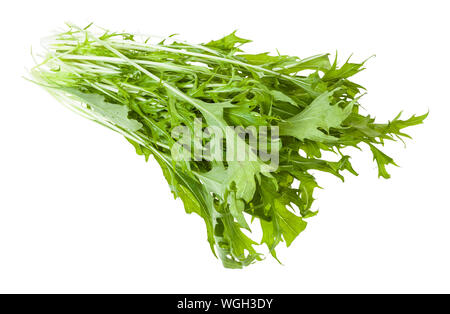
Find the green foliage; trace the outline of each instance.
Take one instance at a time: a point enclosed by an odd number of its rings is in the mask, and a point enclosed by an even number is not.
[[[319,186],[311,170],[329,173],[342,180],[344,171],[357,175],[350,162],[350,157],[340,152],[347,146],[357,147],[362,143],[369,145],[379,169],[379,177],[390,178],[386,166],[395,162],[378,148],[386,141],[409,136],[402,132],[404,128],[422,123],[427,115],[414,116],[406,120],[400,120],[400,114],[389,123],[379,125],[372,117],[361,114],[359,101],[363,87],[350,81],[350,77],[364,69],[364,63],[346,63],[339,67],[336,58],[332,64],[327,53],[303,59],[284,55],[272,56],[267,53],[244,54],[239,47],[250,41],[232,34],[203,45],[196,45],[170,39],[154,44],[130,34],[105,32],[100,37],[90,30],[92,26],[82,29],[70,25],[68,30],[46,40],[47,57],[32,70],[34,81],[44,87],[61,102],[78,113],[123,135],[135,148],[137,153],[148,159],[152,155],[160,166],[174,196],[182,200],[187,213],[195,213],[205,221],[208,242],[214,254],[221,259],[225,267],[241,268],[263,258],[256,250],[261,243],[267,246],[272,256],[277,258],[276,247],[281,241],[289,246],[306,227],[306,219],[317,214],[312,209],[314,192]],[[171,133],[177,126],[186,126],[193,131],[195,118],[203,118],[203,127],[214,126],[226,132],[228,126],[280,127],[280,139],[279,152],[279,165],[275,170],[258,158],[252,161],[210,161],[206,160],[176,161],[170,153],[174,143]],[[249,235],[254,220],[258,220],[262,230],[262,239],[251,239]],[[322,160],[322,151],[336,152],[339,161]]]

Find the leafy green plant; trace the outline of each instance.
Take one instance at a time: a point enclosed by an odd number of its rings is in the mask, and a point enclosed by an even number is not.
[[[211,249],[227,268],[241,268],[263,258],[257,251],[258,245],[265,244],[275,259],[277,245],[283,240],[288,247],[306,227],[305,219],[317,215],[312,209],[314,190],[319,186],[310,170],[327,172],[343,180],[343,171],[356,175],[349,158],[342,150],[347,147],[369,146],[378,167],[380,177],[390,178],[385,166],[396,163],[378,148],[387,140],[394,140],[409,136],[403,132],[404,128],[422,123],[427,115],[414,116],[402,121],[399,115],[387,123],[376,123],[374,118],[361,112],[359,101],[363,87],[348,79],[363,70],[365,62],[352,64],[349,60],[339,67],[336,58],[332,64],[327,53],[303,59],[287,55],[247,54],[240,49],[242,45],[249,42],[233,33],[219,40],[197,45],[169,38],[156,43],[137,35],[104,31],[100,36],[91,30],[91,25],[83,29],[69,24],[69,29],[45,39],[46,56],[32,71],[33,81],[41,85],[62,103],[81,115],[121,134],[135,147],[137,153],[148,160],[151,154],[161,167],[173,194],[182,200],[187,213],[196,213],[205,220],[207,237]],[[182,125],[193,130],[197,118],[202,118],[202,128],[213,126],[226,133],[229,126],[278,127],[280,136],[275,146],[269,149],[279,154],[279,166],[272,168],[260,158],[246,161],[195,159],[175,160],[172,149],[177,142],[172,135],[174,129]],[[251,239],[249,222],[259,221],[262,231],[262,239]],[[329,161],[322,158],[323,151],[334,152],[338,157],[338,161]],[[242,139],[245,147],[249,140]],[[230,148],[225,145],[223,153]]]

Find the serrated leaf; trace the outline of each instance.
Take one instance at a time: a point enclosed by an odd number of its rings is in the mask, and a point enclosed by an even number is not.
[[[392,164],[393,165],[398,166],[391,157],[388,156],[371,144],[369,144],[371,150],[373,155],[374,161],[376,161],[378,168],[378,176],[383,178],[388,179],[392,176],[388,173],[386,169],[386,165]]]
[[[331,105],[331,98],[336,90],[323,93],[314,100],[310,105],[297,115],[279,124],[280,131],[280,135],[292,136],[302,141],[306,139],[319,142],[334,142],[338,140],[336,137],[326,134],[322,131],[320,129],[327,131],[331,128],[340,128],[342,123],[350,114],[355,101],[350,102],[344,109],[340,108],[339,105]]]
[[[236,48],[237,44],[243,44],[251,42],[251,40],[249,40],[236,36],[236,31],[234,31],[234,32],[218,40],[212,41],[205,45],[208,47],[216,48],[226,50],[231,50],[235,48]]]

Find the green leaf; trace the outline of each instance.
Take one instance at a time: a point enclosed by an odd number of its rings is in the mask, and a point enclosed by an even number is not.
[[[275,204],[274,209],[274,222],[280,230],[283,237],[286,242],[287,247],[289,247],[295,239],[301,232],[305,230],[307,224],[302,218],[297,216],[288,210],[287,210],[285,206],[278,201],[276,199],[274,203]]]
[[[338,68],[337,65],[337,54],[334,63],[329,70],[325,72],[325,74],[323,78],[324,81],[328,81],[341,79],[345,79],[354,75],[365,69],[363,67],[366,61],[365,61],[361,63],[350,63],[348,59],[345,64],[342,67]]]
[[[234,32],[218,40],[212,41],[205,45],[208,47],[210,47],[225,50],[231,50],[235,49],[238,45],[239,44],[243,44],[251,42],[251,40],[244,39],[239,37],[235,35],[237,31],[234,31]]]
[[[230,212],[232,215],[236,220],[240,226],[241,227],[251,231],[251,230],[247,223],[243,214],[244,212],[245,206],[244,202],[236,197],[236,192],[232,191],[228,196],[228,200],[229,208]]]
[[[333,142],[339,140],[335,137],[324,133],[321,129],[327,132],[332,128],[340,128],[342,123],[350,114],[355,101],[350,102],[343,110],[338,104],[331,105],[331,98],[336,91],[337,90],[332,91],[323,93],[314,100],[310,105],[297,115],[279,124],[280,131],[280,135],[292,136],[302,141],[306,139],[319,142]]]
[[[265,243],[268,247],[272,255],[276,258],[276,253],[274,250],[278,243],[284,239],[287,246],[290,246],[294,240],[301,232],[305,230],[307,223],[302,218],[295,215],[286,208],[286,202],[276,190],[276,186],[266,180],[262,182],[261,187],[262,198],[266,204],[267,210],[270,214],[272,218],[271,221],[261,221],[261,225],[263,232],[262,243]]]
[[[223,216],[224,234],[224,239],[228,240],[229,246],[227,247],[222,247],[222,251],[221,254],[231,255],[231,257],[225,256],[223,260],[225,266],[231,266],[231,268],[242,268],[242,266],[248,266],[256,260],[261,260],[260,254],[252,247],[258,244],[248,237],[241,231],[239,226],[233,221],[230,216]],[[237,265],[235,261],[239,261]]]
[[[298,104],[291,98],[282,92],[280,91],[275,90],[271,90],[270,92],[272,96],[273,96],[276,101],[281,101],[289,103],[297,107],[298,107]]]
[[[401,113],[399,113],[392,121],[388,123],[383,131],[384,134],[392,134],[396,135],[410,138],[410,136],[400,131],[403,129],[407,127],[418,125],[423,123],[423,121],[427,118],[429,113],[427,113],[423,115],[418,116],[412,115],[409,119],[405,120],[400,120]]]
[[[97,94],[87,94],[73,88],[62,88],[62,90],[72,95],[77,97],[82,102],[89,105],[95,113],[99,115],[103,118],[112,123],[131,132],[135,132],[142,128],[143,125],[137,121],[129,118],[128,117],[130,110],[127,106],[123,105],[109,103],[105,101],[105,97]]]
[[[383,178],[388,179],[392,176],[388,173],[386,169],[386,165],[392,164],[393,165],[398,166],[391,157],[388,156],[371,144],[369,144],[371,150],[374,158],[374,161],[376,161],[378,168],[378,176]]]
[[[329,59],[329,54],[322,54],[299,60],[281,67],[279,71],[286,74],[295,73],[304,70],[309,70],[326,71],[330,70],[331,66]]]
[[[227,192],[232,190],[236,191],[236,197],[245,201],[248,202],[253,198],[256,188],[255,176],[256,178],[261,171],[260,163],[251,161],[230,161],[226,169],[222,164],[215,164],[209,172],[203,173],[197,173],[197,175],[208,188],[217,195],[224,199]]]
[[[279,62],[286,59],[286,56],[271,56],[266,52],[267,53],[253,54],[239,54],[238,57],[243,59],[248,62],[255,65],[268,65]]]

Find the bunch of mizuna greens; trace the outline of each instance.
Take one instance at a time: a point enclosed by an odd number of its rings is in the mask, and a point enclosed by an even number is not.
[[[363,63],[347,62],[340,67],[325,54],[303,59],[287,55],[245,54],[240,47],[249,41],[232,34],[206,44],[192,44],[169,37],[165,40],[126,33],[114,33],[89,26],[83,29],[69,24],[67,30],[42,40],[47,53],[32,70],[32,80],[45,88],[62,103],[82,115],[123,135],[135,148],[138,155],[152,156],[160,166],[173,194],[183,201],[186,212],[199,214],[206,224],[207,239],[213,253],[221,259],[226,268],[241,268],[264,258],[257,250],[259,245],[266,245],[272,256],[277,258],[275,249],[282,240],[289,246],[306,227],[305,219],[316,215],[312,208],[314,190],[319,187],[310,170],[327,172],[343,180],[343,171],[357,175],[350,162],[350,157],[342,152],[343,148],[368,146],[378,167],[380,177],[390,178],[385,165],[396,163],[379,149],[385,140],[394,140],[409,136],[403,132],[404,128],[422,123],[426,115],[401,120],[399,115],[387,123],[375,123],[375,119],[361,112],[359,101],[364,88],[348,79],[365,68]],[[258,157],[246,160],[220,160],[208,158],[174,158],[174,146],[177,142],[172,130],[181,126],[194,130],[199,120],[202,128],[213,127],[226,133],[233,127],[264,129],[278,127],[278,136],[265,151],[278,154],[278,163],[274,166],[272,161]],[[262,239],[252,239],[250,226],[262,229]],[[322,159],[323,151],[336,153],[336,161]],[[250,136],[239,136],[240,141],[248,151]],[[204,137],[200,143],[193,143],[204,149],[212,140]],[[222,143],[223,156],[232,148],[226,143]]]

